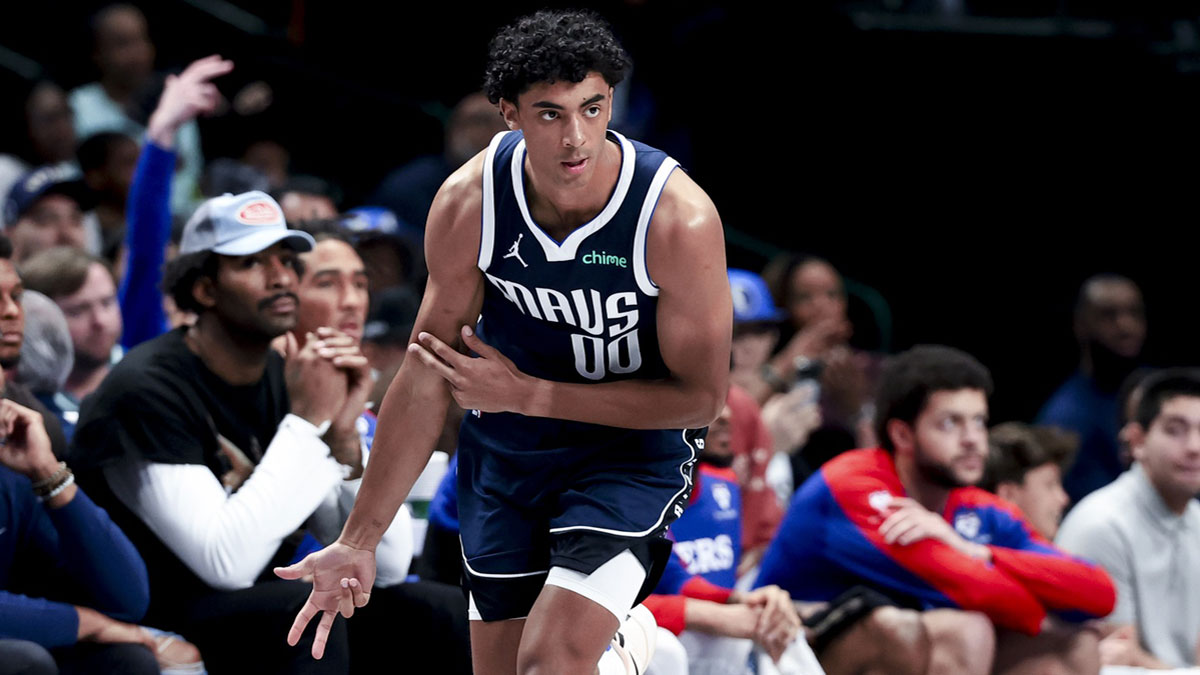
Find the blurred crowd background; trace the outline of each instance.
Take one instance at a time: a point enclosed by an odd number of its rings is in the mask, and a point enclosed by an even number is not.
[[[1096,271],[1126,273],[1143,287],[1151,322],[1145,353],[1152,362],[1195,363],[1182,304],[1192,237],[1185,228],[1197,132],[1200,11],[1185,3],[893,1],[808,3],[784,12],[764,4],[660,1],[586,3],[610,19],[635,61],[620,128],[675,155],[714,198],[726,224],[730,265],[757,270],[781,250],[813,252],[832,261],[847,278],[877,290],[891,310],[890,335],[855,334],[862,347],[895,349],[923,342],[953,343],[977,355],[997,373],[996,418],[1029,418],[1073,367],[1075,344],[1068,317],[1080,282]],[[369,203],[390,172],[418,158],[444,153],[444,130],[455,104],[479,86],[487,40],[506,20],[545,3],[458,4],[432,3],[385,9],[372,3],[302,0],[266,5],[208,0],[178,0],[141,5],[153,51],[134,106],[148,116],[166,74],[215,51],[236,62],[235,72],[215,82],[230,105],[197,125],[204,168],[225,157],[327,180],[341,211]],[[25,102],[34,83],[48,79],[69,92],[101,77],[89,18],[104,2],[14,5],[0,28],[0,95],[4,101],[0,150],[40,164],[28,137]]]

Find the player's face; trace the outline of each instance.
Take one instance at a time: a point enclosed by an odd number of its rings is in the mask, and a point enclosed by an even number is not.
[[[293,328],[297,322],[299,303],[297,292],[296,252],[280,243],[257,253],[243,256],[221,256],[216,282],[208,299],[215,312],[228,327],[230,331],[255,340],[269,340]]]
[[[75,351],[76,365],[95,368],[110,361],[111,351],[122,333],[122,318],[117,298],[117,290],[111,276],[101,263],[91,263],[84,284],[74,294],[54,298],[65,316]]]
[[[911,448],[916,465],[925,479],[943,487],[962,487],[976,484],[982,477],[988,450],[987,439],[987,400],[983,392],[974,388],[950,391],[937,391],[931,395],[924,409],[916,419],[911,430]]]
[[[300,312],[295,331],[301,336],[320,327],[333,327],[357,340],[361,339],[368,308],[368,283],[363,261],[346,242],[331,239],[318,242],[312,251],[302,256],[305,270],[299,286]]]
[[[0,259],[0,367],[7,368],[14,367],[18,361],[23,340],[24,318],[21,296],[23,292],[23,285],[12,262],[6,259]]]
[[[1055,537],[1064,511],[1070,499],[1063,488],[1061,481],[1061,471],[1058,465],[1052,462],[1029,470],[1020,484],[1004,483],[998,486],[997,492],[1004,498],[1016,504],[1026,516],[1033,527],[1044,537],[1051,540]]]
[[[520,94],[516,103],[500,100],[501,111],[509,128],[523,130],[529,164],[536,179],[559,185],[585,185],[593,173],[606,141],[606,130],[612,114],[612,89],[600,74],[592,72],[579,83],[565,82],[539,83]]]
[[[1135,285],[1123,280],[1094,282],[1090,291],[1089,304],[1082,313],[1080,330],[1085,338],[1093,340],[1114,353],[1125,358],[1135,358],[1140,354],[1145,338],[1147,329],[1143,301],[1140,291]]]
[[[1164,401],[1160,412],[1144,433],[1139,426],[1132,437],[1134,458],[1138,460],[1152,483],[1168,502],[1183,502],[1200,493],[1200,398],[1188,396],[1175,396]]]
[[[76,201],[64,195],[51,194],[43,197],[24,215],[20,218],[8,232],[13,244],[13,259],[19,263],[41,250],[55,246],[70,246],[82,248],[86,245],[82,213]]]

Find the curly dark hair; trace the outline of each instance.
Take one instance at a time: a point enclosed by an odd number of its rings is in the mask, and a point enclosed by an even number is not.
[[[989,370],[972,356],[960,350],[940,345],[919,345],[892,358],[884,365],[876,401],[875,431],[882,448],[893,453],[895,449],[887,430],[889,420],[896,419],[912,425],[923,410],[933,394],[940,391],[955,391],[963,389],[977,389],[990,396],[993,390],[993,382]]]
[[[599,72],[611,87],[622,81],[631,64],[631,59],[614,37],[608,24],[597,13],[581,10],[542,10],[521,18],[501,30],[490,43],[483,90],[494,105],[502,98],[514,103],[518,96],[536,83],[564,81],[579,83],[591,72]]]
[[[208,250],[181,255],[165,264],[161,288],[163,292],[170,295],[179,309],[199,314],[206,309],[194,298],[193,288],[196,281],[203,276],[215,280],[218,272],[218,255]]]

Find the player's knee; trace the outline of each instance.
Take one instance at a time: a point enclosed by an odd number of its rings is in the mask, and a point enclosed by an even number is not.
[[[875,608],[864,621],[865,638],[873,645],[877,647],[879,653],[901,663],[924,664],[929,660],[930,640],[919,612],[891,606]],[[924,667],[915,669],[915,672],[924,672]]]
[[[1101,667],[1099,648],[1099,637],[1095,631],[1083,628],[1073,630],[1066,640],[1062,655],[1063,671],[1064,675],[1097,675]]]
[[[523,640],[517,657],[517,671],[519,675],[553,675],[558,673],[591,672],[590,668],[595,666],[595,655],[586,653],[582,645],[571,639],[559,640],[535,639],[533,640]]]
[[[939,673],[943,671],[958,673],[983,675],[990,672],[995,654],[995,630],[990,620],[982,613],[951,610],[933,610],[924,613],[922,618],[929,636],[931,651],[931,672]]]

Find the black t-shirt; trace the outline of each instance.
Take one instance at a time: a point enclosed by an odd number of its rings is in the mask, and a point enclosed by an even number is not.
[[[151,585],[151,608],[146,621],[156,616],[165,628],[178,623],[177,619],[191,601],[214,591],[189,570],[110,490],[100,470],[106,465],[137,459],[160,463],[206,465],[218,479],[231,467],[219,451],[217,433],[229,440],[257,464],[289,409],[282,358],[271,351],[263,378],[255,384],[233,387],[206,368],[204,362],[186,346],[183,329],[177,329],[137,346],[117,364],[99,388],[83,402],[69,460],[91,497],[103,506],[137,546],[147,564]],[[265,570],[294,551],[294,545],[287,541]]]

